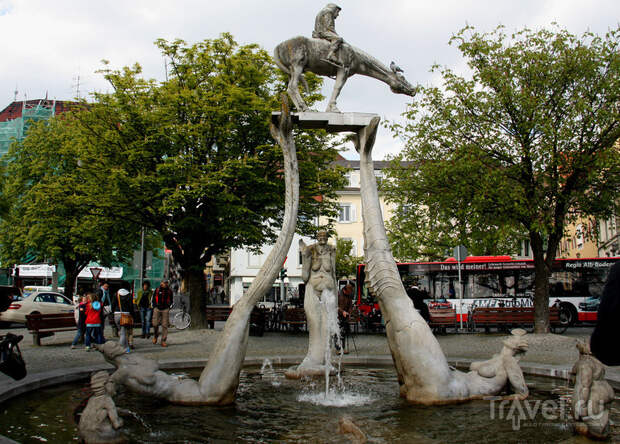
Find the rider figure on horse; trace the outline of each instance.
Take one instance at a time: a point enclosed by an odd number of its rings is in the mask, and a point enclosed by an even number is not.
[[[337,54],[343,42],[343,38],[336,33],[335,26],[335,20],[338,16],[341,8],[333,3],[328,3],[317,15],[315,21],[315,26],[312,37],[329,41],[330,43],[329,51],[326,57],[326,61],[339,67],[343,65]]]

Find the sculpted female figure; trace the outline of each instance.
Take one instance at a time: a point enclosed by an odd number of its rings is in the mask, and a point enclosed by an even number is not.
[[[304,300],[304,306],[309,334],[309,345],[307,355],[299,366],[288,369],[284,374],[289,378],[297,379],[305,375],[319,375],[324,373],[326,365],[331,365],[325,362],[325,349],[328,345],[330,334],[329,327],[331,318],[335,319],[337,315],[337,287],[335,271],[335,248],[327,243],[328,235],[326,231],[322,230],[317,233],[317,243],[308,246],[300,239],[300,249],[302,256],[302,278],[306,285],[306,290]]]

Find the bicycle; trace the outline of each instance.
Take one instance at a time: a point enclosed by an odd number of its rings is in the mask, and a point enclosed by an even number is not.
[[[175,328],[180,330],[187,329],[191,324],[191,317],[187,310],[186,304],[182,298],[178,302],[180,309],[176,309],[174,303],[171,307],[171,311],[170,320],[172,324]]]

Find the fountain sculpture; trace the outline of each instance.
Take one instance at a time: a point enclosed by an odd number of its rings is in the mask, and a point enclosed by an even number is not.
[[[470,372],[464,373],[451,369],[430,329],[414,308],[403,287],[386,236],[373,169],[372,150],[380,118],[372,114],[302,113],[296,116],[299,127],[323,127],[332,132],[353,131],[356,148],[360,154],[361,188],[367,274],[370,289],[378,299],[386,324],[387,338],[397,372],[401,395],[411,402],[429,404],[455,402],[498,394],[509,381],[516,396],[527,397],[527,390],[518,363],[518,358],[528,347],[522,333],[516,332],[507,340],[501,354],[481,364],[473,364]],[[117,370],[112,376],[113,381],[140,393],[163,398],[178,404],[231,404],[234,400],[247,347],[249,317],[254,306],[273,284],[290,246],[295,229],[299,202],[299,177],[292,128],[293,123],[287,102],[283,97],[281,114],[275,113],[271,127],[272,135],[283,149],[286,189],[283,227],[275,245],[248,291],[235,306],[199,380],[174,378],[159,370],[156,362],[133,356],[123,356],[114,344],[105,344],[101,349],[107,360],[116,366]],[[311,301],[319,296],[325,306],[332,298],[335,311],[335,280],[332,253],[325,245],[326,237],[316,245],[301,249],[310,258],[305,263]],[[299,76],[303,69],[315,70],[318,74],[326,74],[322,69],[333,64],[322,65],[327,43],[319,39],[310,45],[301,46],[288,43],[276,47],[276,59],[282,64],[284,47],[289,48],[290,54],[302,56],[286,59],[297,64],[292,77]],[[361,52],[348,52],[344,43],[339,51],[344,66],[337,76],[343,81],[349,71],[366,73],[384,70],[378,62]],[[323,369],[327,380],[331,363],[318,357],[319,343],[315,348],[311,342],[307,362],[309,370]],[[377,78],[391,82],[392,88],[404,88],[413,95],[414,91],[399,72],[385,73]],[[329,350],[329,332],[324,324],[322,334],[325,350]],[[318,60],[318,66],[299,64],[304,60]],[[292,99],[301,108],[299,98],[288,89]],[[331,98],[334,105],[336,94]]]
[[[87,404],[80,417],[78,428],[80,438],[87,444],[117,443],[126,441],[121,432],[121,428],[123,425],[123,420],[119,417],[117,409],[112,398],[115,392],[115,386],[111,381],[106,371],[98,371],[91,376],[91,388],[94,394],[89,399]],[[121,349],[120,345],[116,344]]]
[[[282,148],[284,157],[285,195],[285,209],[282,229],[272,250],[246,294],[235,305],[208,361],[198,381],[186,378],[180,379],[160,371],[156,361],[138,356],[123,354],[117,343],[109,342],[98,348],[109,362],[116,366],[117,370],[111,377],[116,384],[121,384],[134,391],[146,395],[165,399],[173,403],[189,405],[225,405],[233,402],[239,383],[239,377],[246,353],[249,330],[249,318],[254,306],[272,286],[289,249],[295,231],[299,200],[299,176],[295,145],[292,135],[292,124],[287,102],[283,96],[282,105],[282,112],[277,123],[272,123],[270,128],[272,135]]]
[[[614,398],[614,390],[604,378],[605,374],[605,368],[601,362],[592,355],[589,344],[585,342],[578,342],[576,346],[579,351],[580,355],[571,372],[575,379],[572,401],[575,424],[575,431],[579,434],[598,439],[606,439],[610,436],[609,415],[609,407]]]
[[[359,74],[377,79],[389,85],[392,92],[412,96],[418,91],[401,74],[402,70],[392,62],[389,68],[373,57],[361,50],[343,41],[335,32],[334,21],[341,9],[335,5],[330,4],[320,12],[317,17],[313,39],[301,36],[294,37],[279,44],[274,51],[274,59],[277,65],[281,70],[289,75],[289,80],[287,92],[299,112],[307,112],[308,108],[299,91],[299,82],[303,83],[308,91],[303,72],[309,71],[321,76],[335,77],[335,85],[325,112],[339,112],[336,103],[338,97],[347,79],[355,74]]]
[[[500,354],[488,361],[472,364],[470,372],[464,373],[450,367],[436,339],[425,321],[415,309],[402,284],[387,238],[380,206],[372,158],[372,151],[380,118],[373,115],[369,124],[358,131],[353,139],[360,156],[362,210],[364,221],[364,242],[366,265],[366,279],[369,289],[377,298],[385,321],[386,335],[398,376],[401,396],[413,403],[432,404],[459,402],[500,394],[507,382],[511,387],[513,397],[526,398],[528,393],[518,359],[527,349],[527,342],[524,337],[524,331],[513,331],[513,336],[504,341],[504,348]]]
[[[335,248],[327,243],[328,235],[326,231],[322,230],[317,235],[317,243],[308,246],[300,239],[300,249],[302,257],[302,278],[306,284],[306,289],[304,299],[304,306],[309,334],[309,343],[307,355],[302,361],[300,365],[291,367],[285,374],[287,378],[297,379],[303,376],[315,376],[324,374],[332,371],[329,355],[331,336],[337,333],[336,323],[337,309],[337,285],[335,271]]]

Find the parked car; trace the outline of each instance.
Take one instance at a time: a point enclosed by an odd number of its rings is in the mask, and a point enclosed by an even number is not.
[[[600,298],[597,296],[587,298],[584,302],[579,303],[579,309],[583,311],[591,312],[594,311],[598,311],[598,310],[600,303]]]
[[[2,285],[0,288],[0,312],[6,311],[12,302],[18,300],[22,300],[22,294],[21,290],[17,287],[11,286],[6,286]]]
[[[27,296],[20,300],[14,300],[5,312],[0,313],[0,322],[5,323],[13,322],[26,324],[26,315],[38,313],[45,314],[67,313],[74,311],[74,306],[70,299],[59,293],[47,291],[37,291]]]

